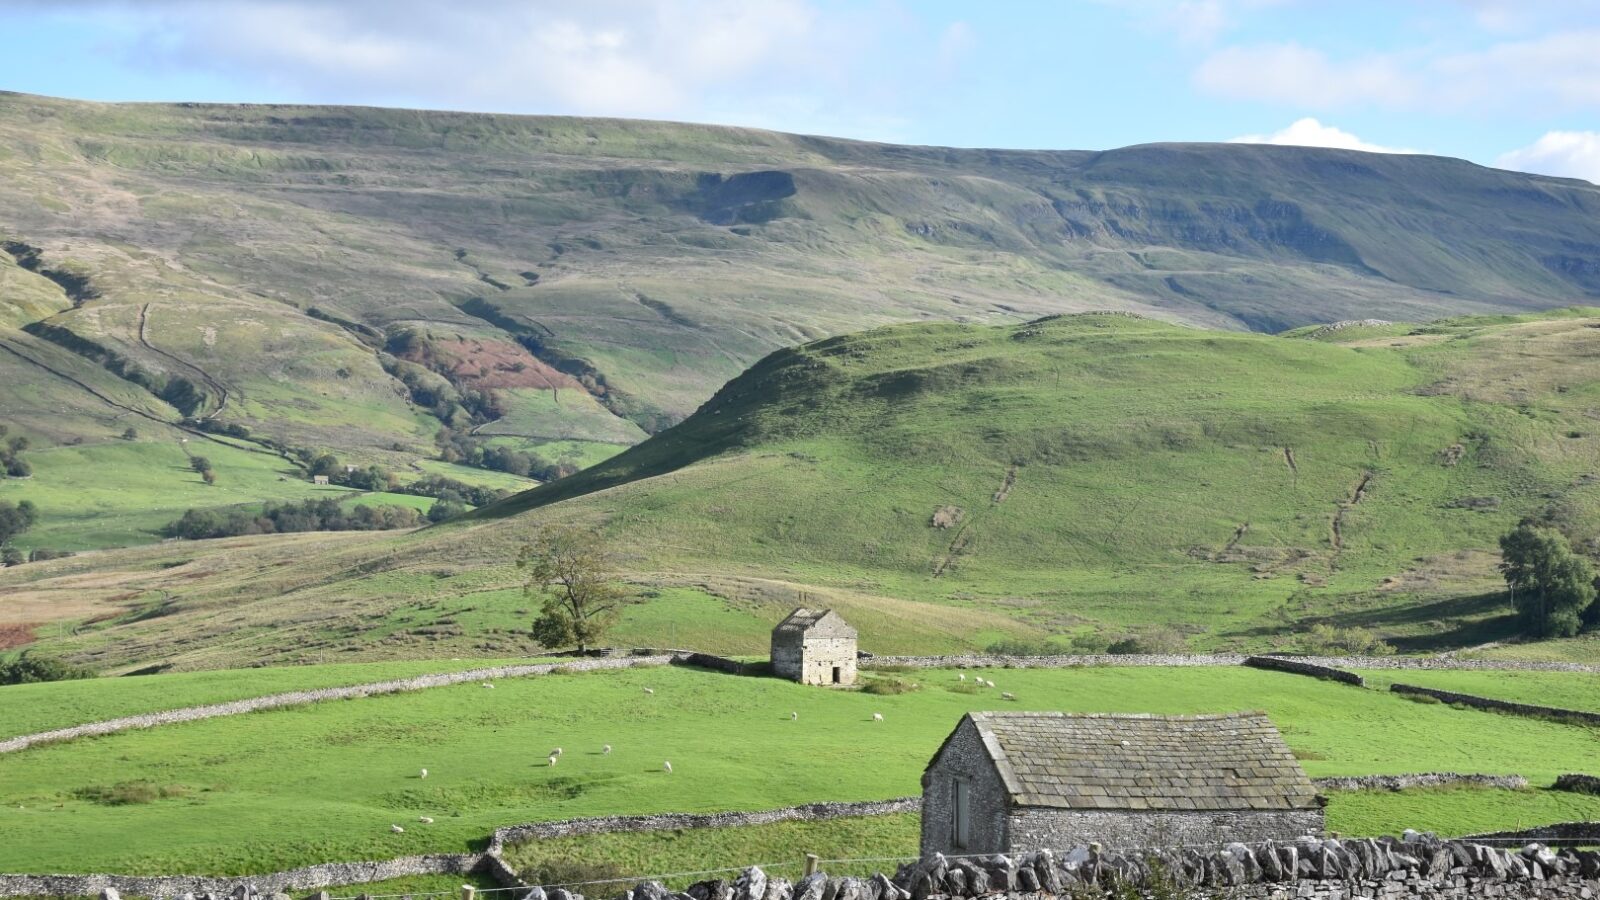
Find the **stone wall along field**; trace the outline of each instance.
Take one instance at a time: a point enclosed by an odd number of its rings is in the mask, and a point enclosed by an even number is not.
[[[700,814],[669,813],[646,815],[589,817],[505,827],[495,830],[487,852],[497,855],[507,846],[531,840],[540,840],[588,834],[762,825],[785,821],[819,821],[838,818],[885,815],[915,812],[921,809],[922,797],[908,797],[882,801],[819,803],[759,811]]]
[[[1250,656],[1245,659],[1243,665],[1255,668],[1299,674],[1361,687],[1365,685],[1364,679],[1355,673],[1340,669],[1316,664],[1305,660],[1276,656]]]
[[[1035,656],[959,655],[927,656],[883,656],[864,654],[861,662],[864,667],[902,666],[921,668],[1064,668],[1094,666],[1171,667],[1204,666],[1234,666],[1244,664],[1247,656],[1234,654],[1190,655],[1114,654]],[[1292,656],[1272,655],[1276,659],[1288,659],[1330,669],[1515,671],[1600,673],[1600,666],[1571,663],[1506,660],[1484,660],[1431,657]]]
[[[1600,796],[1600,777],[1584,774],[1569,773],[1560,775],[1554,784],[1554,789],[1556,790]]]
[[[1396,791],[1417,788],[1460,786],[1521,790],[1529,788],[1529,782],[1524,776],[1517,775],[1466,774],[1445,772],[1390,775],[1342,776],[1313,779],[1313,784],[1321,791],[1389,790]]]
[[[1463,705],[1479,709],[1538,718],[1556,718],[1591,726],[1600,726],[1600,713],[1518,703],[1398,683],[1393,683],[1390,689],[1394,692],[1407,695],[1431,697],[1446,703]]]

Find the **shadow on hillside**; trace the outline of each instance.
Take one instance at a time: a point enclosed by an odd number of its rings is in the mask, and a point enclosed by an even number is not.
[[[1302,618],[1288,627],[1257,627],[1241,633],[1248,636],[1261,637],[1307,632],[1317,625],[1366,629],[1384,635],[1384,640],[1402,653],[1441,652],[1517,637],[1520,633],[1516,618],[1509,610],[1508,594],[1495,591],[1445,599],[1417,605],[1403,605]],[[1392,634],[1397,631],[1414,633]]]

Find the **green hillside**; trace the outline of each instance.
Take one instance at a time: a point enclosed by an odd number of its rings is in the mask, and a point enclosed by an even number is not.
[[[1050,631],[1165,622],[1213,641],[1246,642],[1320,621],[1377,627],[1416,647],[1469,643],[1486,618],[1506,612],[1492,567],[1496,537],[1524,515],[1544,515],[1593,540],[1600,442],[1592,417],[1600,390],[1596,310],[1547,317],[1447,320],[1386,339],[1357,334],[1347,343],[1196,330],[1116,314],[1075,316],[996,328],[931,325],[888,328],[778,352],[733,381],[684,424],[573,478],[531,491],[479,513],[510,532],[549,519],[594,522],[663,569],[781,571],[794,580],[867,586],[885,593],[1003,608]]]
[[[1281,336],[1198,329],[1120,314],[1071,315],[1011,326],[899,325],[777,351],[732,381],[686,421],[582,473],[516,496],[455,523],[409,534],[259,539],[172,545],[20,567],[0,574],[11,609],[39,610],[70,597],[84,613],[25,616],[41,646],[111,672],[156,665],[185,669],[325,658],[364,659],[530,652],[529,606],[512,559],[531,532],[553,522],[583,523],[608,536],[639,599],[610,638],[623,646],[690,646],[730,653],[761,653],[770,624],[799,602],[835,605],[860,628],[864,648],[887,654],[979,649],[1004,638],[1090,650],[1134,634],[1203,649],[1314,649],[1313,626],[1367,630],[1405,651],[1466,648],[1516,633],[1496,567],[1498,537],[1526,515],[1559,523],[1589,552],[1600,538],[1600,366],[1600,309],[1575,308],[1549,314],[1451,319],[1402,327],[1365,326]],[[1594,660],[1600,647],[1588,638],[1492,652]]]
[[[440,455],[440,429],[457,450],[474,438],[570,469],[599,461],[688,415],[726,381],[779,348],[900,321],[1019,322],[1047,314],[1113,308],[1223,329],[1268,331],[1364,316],[1418,321],[1452,314],[1531,310],[1580,302],[1600,289],[1600,188],[1581,182],[1486,169],[1459,160],[1270,146],[1157,144],[1102,152],[999,151],[899,146],[671,123],[323,107],[84,103],[0,92],[0,416],[39,447],[109,442],[132,424],[150,439],[173,440],[203,428],[248,429],[252,447],[272,454],[333,450],[349,461],[401,469]],[[45,505],[61,547],[148,542],[147,528],[109,529],[85,538]]]

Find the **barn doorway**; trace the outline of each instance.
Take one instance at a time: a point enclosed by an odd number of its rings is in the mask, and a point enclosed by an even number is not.
[[[835,665],[832,669],[832,683],[837,685],[841,683],[841,667]]]

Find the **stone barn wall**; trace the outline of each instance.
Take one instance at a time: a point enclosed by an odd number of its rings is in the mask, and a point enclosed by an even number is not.
[[[955,855],[1004,852],[1007,839],[1008,792],[984,746],[975,726],[969,721],[963,720],[925,774],[921,821],[921,852],[925,857],[940,852]],[[968,848],[954,847],[954,782],[958,777],[967,781],[970,801],[970,838]]]
[[[1109,850],[1123,851],[1172,846],[1217,845],[1230,842],[1290,841],[1305,836],[1320,836],[1325,825],[1321,810],[1132,811],[1020,808],[1011,813],[1009,820],[1010,846],[1012,853],[1099,843]]]
[[[857,678],[857,641],[852,638],[832,637],[811,637],[804,641],[804,666],[801,681],[806,684],[828,685],[833,684],[832,671],[834,667],[840,668],[840,679],[838,683],[842,685],[853,685]]]

